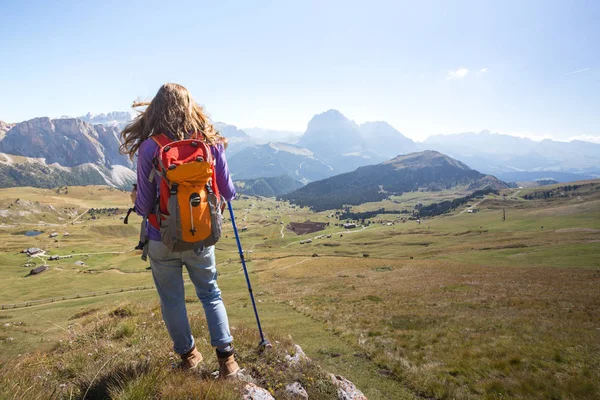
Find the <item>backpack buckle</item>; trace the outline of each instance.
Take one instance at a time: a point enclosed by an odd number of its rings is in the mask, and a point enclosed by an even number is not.
[[[170,194],[172,195],[176,195],[178,191],[178,184],[173,183],[171,186],[170,190]]]

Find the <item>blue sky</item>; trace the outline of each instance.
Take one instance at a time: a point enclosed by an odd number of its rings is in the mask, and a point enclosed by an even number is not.
[[[365,1],[150,1],[23,1],[0,0],[0,120],[15,122],[39,116],[78,115],[128,109],[135,98],[150,99],[162,83],[169,81],[185,84],[214,119],[245,127],[260,127],[303,131],[312,115],[334,108],[358,122],[385,120],[408,136],[419,140],[429,135],[488,130],[536,138],[549,137],[565,141],[573,137],[600,140],[600,2],[596,1]]]

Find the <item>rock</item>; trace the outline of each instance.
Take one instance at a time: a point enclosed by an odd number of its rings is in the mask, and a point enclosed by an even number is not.
[[[292,397],[297,398],[308,399],[308,395],[306,391],[299,382],[294,382],[294,383],[286,385],[285,388],[286,392],[290,394]]]
[[[366,396],[358,389],[356,387],[353,383],[346,379],[338,375],[329,374],[330,377],[335,386],[338,388],[338,400],[367,400]]]
[[[292,366],[297,364],[301,361],[305,361],[309,359],[303,351],[301,347],[300,346],[296,344],[295,347],[295,352],[294,356],[286,355],[285,359],[291,367]]]
[[[252,383],[249,383],[244,386],[242,394],[243,394],[242,399],[245,400],[275,400],[273,396],[265,389],[258,386]]]

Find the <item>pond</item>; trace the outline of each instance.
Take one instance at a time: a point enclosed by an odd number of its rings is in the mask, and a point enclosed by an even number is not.
[[[43,232],[35,230],[29,230],[25,232],[24,235],[30,237],[39,235],[43,233]]]

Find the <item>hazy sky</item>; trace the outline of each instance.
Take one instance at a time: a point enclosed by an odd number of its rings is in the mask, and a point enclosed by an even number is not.
[[[50,1],[0,0],[0,120],[15,122],[38,116],[78,115],[128,109],[132,101],[138,98],[150,99],[163,82],[172,81],[186,85],[214,119],[244,127],[260,127],[302,131],[313,115],[335,107],[354,121],[385,120],[409,137],[420,139],[432,134],[488,130],[537,138],[550,137],[563,140],[595,136],[600,142],[600,1],[538,1],[534,0],[504,1],[308,1]]]

